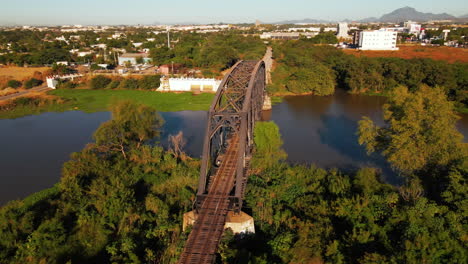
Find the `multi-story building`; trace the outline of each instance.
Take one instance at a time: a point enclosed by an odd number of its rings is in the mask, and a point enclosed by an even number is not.
[[[376,30],[374,31],[360,31],[357,39],[357,43],[358,49],[365,50],[398,50],[396,45],[397,41],[397,32],[383,31]]]
[[[337,38],[346,38],[350,37],[348,35],[349,28],[348,30],[348,24],[344,22],[338,24],[338,29]]]

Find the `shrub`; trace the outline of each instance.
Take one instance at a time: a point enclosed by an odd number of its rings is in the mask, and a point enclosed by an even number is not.
[[[138,89],[139,87],[139,81],[137,79],[129,78],[130,79],[125,79],[121,84],[121,88],[128,89]]]
[[[110,82],[109,84],[106,88],[110,89],[114,89],[118,88],[121,83],[121,81],[119,80],[112,80],[111,84]]]
[[[158,75],[151,75],[147,76],[144,76],[139,82],[139,88],[141,89],[150,90],[159,88],[160,84],[160,76]]]
[[[57,86],[57,88],[62,89],[73,89],[77,87],[78,87],[79,84],[74,82],[68,81],[64,81],[66,82],[60,82]]]
[[[17,88],[21,87],[22,83],[20,81],[16,80],[9,80],[7,83],[7,87],[16,88]]]
[[[112,81],[111,79],[101,75],[99,75],[90,80],[90,88],[93,89],[102,89],[107,87]]]
[[[36,78],[32,78],[30,79],[24,83],[24,86],[26,89],[30,89],[37,86],[41,85],[43,82],[42,80],[34,79]]]

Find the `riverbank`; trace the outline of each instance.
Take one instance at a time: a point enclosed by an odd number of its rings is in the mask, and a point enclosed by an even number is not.
[[[88,113],[103,111],[107,110],[110,103],[121,100],[133,100],[149,106],[153,107],[159,111],[168,112],[172,112],[188,110],[196,111],[209,109],[211,102],[215,94],[204,94],[194,95],[191,93],[164,93],[151,91],[131,90],[97,90],[77,89],[73,90],[69,89],[61,89],[48,92],[47,94],[61,99],[64,102],[60,104],[51,104],[32,107],[28,105],[22,106],[18,106],[11,110],[7,111],[0,111],[0,119],[8,119],[48,112],[61,112],[73,110],[79,110]]]

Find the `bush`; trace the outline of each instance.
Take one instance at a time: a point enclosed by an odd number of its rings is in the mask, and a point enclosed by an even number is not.
[[[21,87],[22,83],[20,81],[16,80],[11,80],[7,82],[7,87],[16,88],[17,88]]]
[[[112,81],[111,79],[101,75],[99,75],[90,80],[90,88],[93,89],[102,89],[107,87]]]
[[[152,75],[148,76],[144,76],[139,82],[139,88],[141,89],[150,90],[159,88],[160,84],[160,76],[158,75]]]
[[[66,82],[60,82],[57,86],[58,89],[73,89],[79,86],[79,84],[74,82],[68,81],[64,81]]]
[[[31,78],[31,79],[27,81],[24,83],[24,87],[27,89],[30,89],[37,86],[41,85],[43,82],[42,80],[34,79],[36,78]]]
[[[121,83],[121,81],[119,80],[112,80],[112,81],[106,88],[110,89],[114,89],[118,88]]]
[[[139,87],[139,81],[137,79],[129,78],[130,79],[126,79],[120,84],[121,88],[128,89],[138,89]]]

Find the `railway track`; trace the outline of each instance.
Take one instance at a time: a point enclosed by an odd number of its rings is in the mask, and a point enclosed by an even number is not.
[[[201,263],[214,263],[217,247],[223,233],[226,218],[229,208],[229,194],[234,186],[236,167],[238,158],[239,144],[239,140],[236,133],[230,140],[229,146],[222,162],[218,170],[215,175],[207,196],[200,207],[198,217],[189,236],[185,246],[184,251],[181,256],[178,263],[183,264],[188,263],[192,264]]]

